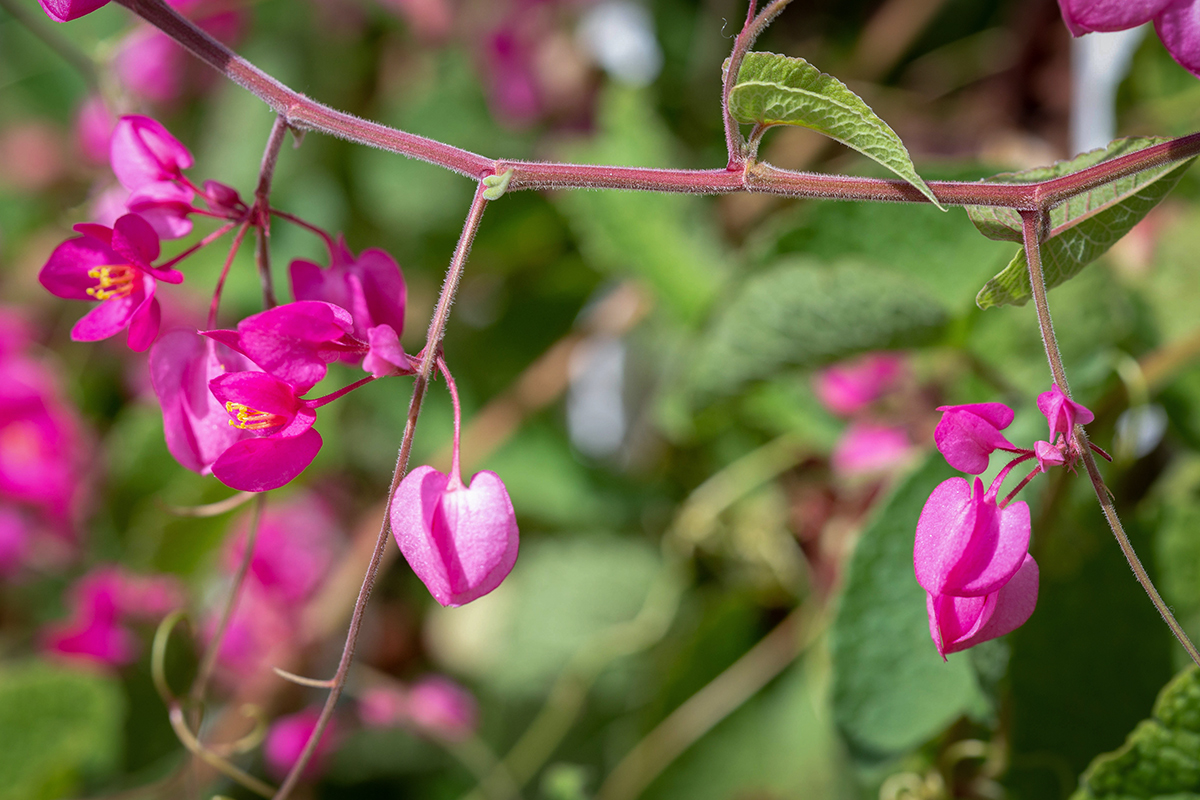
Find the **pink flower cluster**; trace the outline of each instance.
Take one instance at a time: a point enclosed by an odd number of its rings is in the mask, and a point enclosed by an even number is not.
[[[878,351],[835,364],[815,373],[813,387],[819,401],[831,412],[852,420],[833,449],[831,460],[835,472],[843,476],[876,475],[886,472],[907,461],[913,452],[912,442],[905,428],[880,419],[872,410],[872,405],[902,385],[908,374],[908,367],[903,354]]]
[[[918,582],[926,592],[931,637],[942,657],[1005,634],[1019,627],[1032,615],[1038,596],[1038,566],[1028,551],[1031,531],[1029,505],[1012,499],[1037,474],[1057,465],[1073,466],[1079,456],[1073,426],[1093,421],[1092,413],[1070,399],[1056,385],[1038,397],[1038,407],[1047,418],[1051,439],[1037,442],[1032,450],[1015,447],[1001,432],[1013,422],[1014,411],[1000,402],[940,407],[944,415],[935,432],[935,444],[951,466],[975,476],[987,470],[990,453],[999,450],[1017,454],[985,491],[981,479],[950,478],[936,487],[924,507],[917,524],[914,551],[914,568]],[[1007,497],[997,499],[1004,481],[1015,466],[1035,457],[1038,465]]]
[[[1077,37],[1092,32],[1124,30],[1152,22],[1159,37],[1166,49],[1179,64],[1200,78],[1200,3],[1195,0],[1059,0],[1060,9],[1065,22],[1072,35]]]
[[[164,615],[183,604],[183,589],[174,578],[169,576],[141,576],[130,573],[119,567],[103,567],[91,572],[74,585],[70,595],[70,617],[66,621],[52,624],[43,631],[44,648],[53,655],[113,667],[125,665],[137,660],[140,644],[138,638],[129,626],[130,622],[157,623]]]

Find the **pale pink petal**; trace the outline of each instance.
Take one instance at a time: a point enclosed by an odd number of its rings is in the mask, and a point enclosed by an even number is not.
[[[1062,450],[1045,441],[1036,441],[1034,449],[1038,465],[1042,472],[1047,472],[1049,468],[1061,465],[1065,463],[1065,456]]]
[[[985,403],[956,406],[938,407],[944,414],[935,431],[935,444],[950,465],[968,474],[979,474],[987,470],[989,453],[997,449],[1012,450],[1017,448],[999,431],[1012,423],[1014,412],[1002,403]]]
[[[895,385],[904,373],[905,361],[901,355],[890,353],[872,353],[854,360],[836,364],[820,371],[814,376],[814,389],[820,402],[830,411],[841,416],[850,416],[876,400]]]
[[[388,325],[379,325],[368,330],[369,351],[363,362],[362,368],[377,378],[399,375],[412,374],[416,368],[416,360],[405,354],[401,346],[396,332]]]
[[[125,329],[145,298],[144,290],[137,290],[126,296],[116,296],[101,302],[78,321],[71,331],[71,338],[75,341],[96,341],[108,338]]]
[[[1060,10],[1069,30],[1075,36],[1097,31],[1115,31],[1136,27],[1150,21],[1164,9],[1177,0],[1059,0]]]
[[[927,593],[927,609],[931,635],[940,655],[944,658],[949,653],[964,649],[959,643],[981,630],[994,612],[997,602],[998,592],[980,597],[958,597],[946,595],[935,595]]]
[[[913,448],[906,431],[902,428],[893,427],[866,422],[860,422],[849,425],[836,445],[831,456],[831,463],[836,473],[847,476],[875,474],[888,471],[905,463],[913,455]]]
[[[473,695],[465,688],[446,677],[435,675],[425,677],[415,683],[409,690],[405,709],[409,722],[423,732],[448,741],[461,741],[471,737],[478,724],[478,705]]]
[[[1155,21],[1156,30],[1166,49],[1178,63],[1194,75],[1200,78],[1200,5],[1189,0],[1188,2],[1174,2],[1161,13]]]
[[[113,60],[113,68],[122,84],[136,94],[156,102],[164,103],[176,99],[181,93],[186,54],[176,43],[157,29],[144,25],[135,29],[121,44]]]
[[[116,120],[109,111],[102,97],[97,93],[88,97],[80,107],[75,120],[75,139],[79,152],[87,160],[95,164],[108,164],[111,132]]]
[[[994,609],[988,614],[984,624],[976,630],[968,633],[959,641],[947,646],[946,652],[956,652],[1009,633],[1024,624],[1035,610],[1038,594],[1039,569],[1032,556],[1026,555],[1024,562],[1012,579],[998,590]]]
[[[180,176],[181,170],[191,167],[193,162],[190,152],[159,123],[148,117],[136,115],[128,115],[120,118],[113,130],[110,151],[110,160],[114,173],[123,186],[133,191],[149,183],[174,179]]]

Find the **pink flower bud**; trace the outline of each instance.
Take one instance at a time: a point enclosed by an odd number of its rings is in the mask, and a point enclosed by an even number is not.
[[[110,0],[39,0],[43,9],[51,18],[60,23],[72,20],[90,13],[107,4]]]
[[[455,473],[452,478],[429,466],[421,466],[411,472],[398,487],[391,504],[391,521],[393,533],[406,560],[437,601],[444,606],[456,607],[481,597],[496,588],[512,569],[518,554],[518,531],[514,510],[503,482],[494,472],[477,472],[468,488]]]
[[[113,171],[119,182],[129,190],[134,191],[149,183],[174,180],[180,177],[182,170],[192,166],[193,160],[190,152],[159,123],[149,117],[137,115],[128,115],[120,118],[113,130],[110,151],[110,160]]]
[[[263,747],[264,761],[269,772],[281,780],[296,763],[314,730],[320,714],[319,710],[311,708],[275,720],[269,728]],[[314,780],[320,777],[326,766],[327,758],[336,745],[336,730],[332,719],[322,734],[312,758],[306,766],[302,774],[306,780]]]
[[[413,374],[418,366],[419,360],[409,356],[402,350],[397,333],[388,325],[378,325],[368,331],[369,352],[363,361],[363,368],[377,378],[400,375]]]
[[[935,442],[938,449],[953,468],[972,474],[980,474],[987,470],[989,454],[996,449],[1011,450],[1018,449],[999,431],[1012,423],[1014,411],[1002,403],[982,403],[953,406],[942,406],[937,410],[945,412],[935,431]]]
[[[1034,450],[1037,462],[1041,471],[1044,473],[1051,467],[1063,465],[1066,461],[1066,457],[1061,449],[1045,441],[1037,441],[1034,446]]]
[[[1061,433],[1068,440],[1073,435],[1075,423],[1088,424],[1094,420],[1094,414],[1085,407],[1067,397],[1055,383],[1052,389],[1038,396],[1038,408],[1047,418],[1050,434],[1050,441],[1053,443],[1057,435]]]

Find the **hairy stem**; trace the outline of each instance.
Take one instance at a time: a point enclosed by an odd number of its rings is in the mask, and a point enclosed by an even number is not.
[[[486,186],[481,182],[478,186],[441,290],[431,321],[420,365],[415,376],[406,424],[388,494],[389,498],[374,549],[357,596],[343,651],[330,690],[315,727],[299,757],[274,796],[274,800],[286,800],[312,757],[344,688],[354,654],[367,604],[382,561],[390,533],[390,500],[407,470],[416,426],[430,377],[447,325],[450,311],[470,249],[488,201],[484,195]]]
[[[1135,576],[1174,635],[1194,662],[1200,666],[1200,654],[1157,590],[1137,555],[1119,519],[1109,491],[1099,471],[1083,426],[1076,424],[1074,432],[1075,447],[1082,459],[1105,517]],[[1045,222],[1044,213],[1022,212],[1024,241],[1032,291],[1047,357],[1054,381],[1069,399],[1070,393],[1060,351],[1053,330],[1041,261],[1040,244]]]
[[[292,90],[222,45],[160,0],[117,0],[234,82],[261,98],[293,128],[314,130],[432,163],[478,180],[488,175],[514,170],[507,191],[535,189],[600,188],[695,194],[720,194],[746,191],[796,197],[871,201],[927,203],[928,199],[906,181],[794,172],[758,162],[748,169],[683,170],[495,160],[446,144],[337,111]],[[1070,197],[1136,172],[1200,155],[1200,132],[1131,153],[1054,180],[1027,184],[933,181],[926,183],[942,205],[980,205],[1044,211]],[[787,2],[776,0],[759,13],[744,34],[756,35]]]
[[[259,179],[255,192],[255,198],[250,217],[256,229],[256,261],[262,287],[264,311],[277,306],[270,266],[269,244],[271,216],[269,202],[270,190],[280,150],[289,126],[282,115],[277,115],[265,148],[260,168]]]

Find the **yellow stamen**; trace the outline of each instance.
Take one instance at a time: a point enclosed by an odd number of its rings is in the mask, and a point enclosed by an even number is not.
[[[126,297],[134,291],[135,281],[139,276],[140,270],[128,264],[100,265],[88,271],[87,276],[98,280],[97,286],[87,289],[85,293],[101,301],[116,297]]]
[[[229,420],[229,425],[245,430],[260,430],[280,426],[286,422],[286,417],[250,408],[240,403],[229,401],[226,405],[227,412],[235,418]]]

